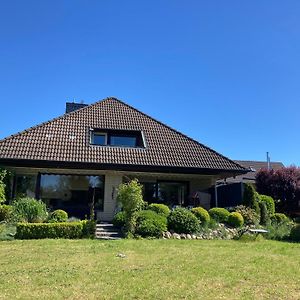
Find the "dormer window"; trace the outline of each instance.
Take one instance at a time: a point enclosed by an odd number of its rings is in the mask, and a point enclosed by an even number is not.
[[[140,148],[144,148],[145,146],[143,135],[141,131],[125,130],[98,129],[91,129],[91,144],[95,145],[104,146],[123,147]]]

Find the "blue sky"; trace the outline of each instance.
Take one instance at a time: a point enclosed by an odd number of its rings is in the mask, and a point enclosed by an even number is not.
[[[233,159],[264,160],[266,151],[270,152],[271,160],[300,165],[300,118],[300,1],[259,0],[249,1],[182,1],[175,0],[153,1],[75,1],[45,1],[0,1],[0,99],[1,103],[0,138],[63,114],[66,101],[82,101],[91,103],[109,96],[114,96],[192,137]]]

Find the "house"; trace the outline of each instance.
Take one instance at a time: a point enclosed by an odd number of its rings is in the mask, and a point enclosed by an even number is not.
[[[94,199],[97,218],[103,221],[110,221],[113,217],[117,207],[116,198],[118,184],[136,177],[143,185],[144,199],[149,202],[161,202],[170,206],[177,205],[191,206],[200,204],[209,208],[210,204],[209,190],[217,180],[247,173],[245,168],[204,145],[160,122],[115,98],[108,98],[90,105],[67,103],[67,110],[64,115],[6,138],[0,141],[0,164],[14,172],[12,184],[12,198],[26,195],[44,200],[51,209],[62,208],[71,215],[81,217],[89,213],[89,205]]]
[[[263,169],[268,169],[268,161],[255,161],[237,160],[234,161],[245,168],[249,170],[247,173],[232,177],[228,178],[225,180],[218,180],[216,187],[217,193],[217,197],[214,196],[215,202],[217,198],[217,206],[229,207],[238,205],[242,203],[244,187],[245,183],[255,184],[255,179],[257,172]],[[277,170],[283,168],[284,164],[281,162],[269,162],[269,169]]]

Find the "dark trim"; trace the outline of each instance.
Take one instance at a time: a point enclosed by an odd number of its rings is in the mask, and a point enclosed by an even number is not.
[[[11,198],[12,200],[15,199],[16,195],[16,190],[17,178],[16,174],[14,174],[13,179],[12,193],[11,197],[13,198]]]
[[[35,197],[36,199],[40,199],[40,195],[41,181],[41,174],[40,171],[37,175],[36,182]]]
[[[244,174],[248,172],[247,170],[217,169],[184,167],[162,166],[139,165],[127,164],[129,165],[113,164],[90,163],[80,162],[57,161],[37,160],[9,159],[0,159],[1,165],[6,166],[14,167],[51,168],[63,169],[67,168],[71,169],[102,170],[130,171],[143,172],[171,173],[187,174],[216,175],[223,175],[229,177],[236,176],[240,174]]]

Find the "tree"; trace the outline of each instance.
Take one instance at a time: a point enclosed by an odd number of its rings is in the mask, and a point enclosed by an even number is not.
[[[129,182],[121,184],[118,188],[117,200],[122,206],[125,216],[125,225],[127,236],[129,237],[133,235],[135,231],[136,226],[137,214],[142,208],[144,204],[142,193],[142,186],[139,184],[137,178]]]
[[[249,207],[255,210],[255,211],[259,216],[260,211],[259,202],[259,196],[257,192],[255,191],[254,187],[250,184],[246,184],[244,185],[243,204],[247,207]]]
[[[278,170],[271,170],[263,169],[258,172],[256,176],[256,188],[258,193],[270,196],[277,201],[277,210],[288,213],[297,210],[299,207],[298,203],[300,199],[300,167],[290,166],[292,167],[285,167]]]
[[[6,195],[5,186],[6,186],[4,182],[6,175],[6,170],[2,169],[0,169],[0,204],[6,201]]]

